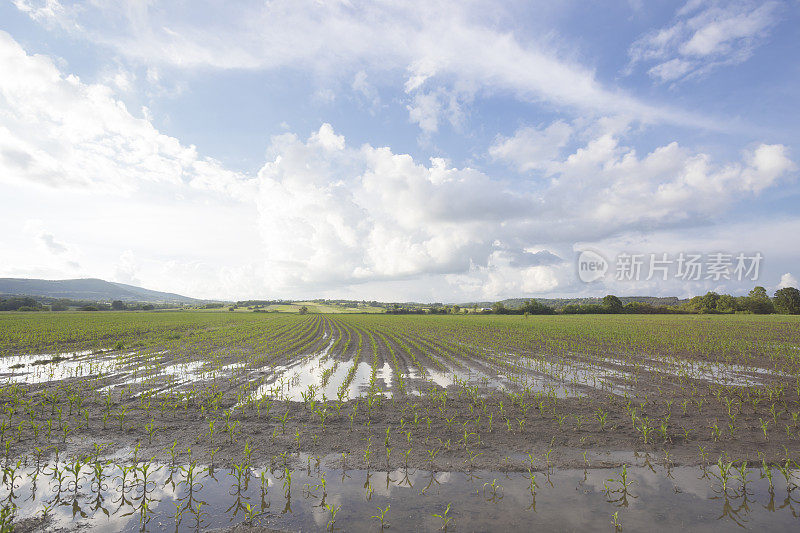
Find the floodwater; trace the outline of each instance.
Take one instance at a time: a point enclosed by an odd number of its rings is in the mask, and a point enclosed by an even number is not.
[[[222,366],[215,365],[210,361],[170,360],[164,351],[146,354],[84,351],[70,354],[47,354],[0,357],[0,383],[37,383],[92,376],[109,378],[111,382],[100,390],[107,390],[120,386],[143,385],[159,390],[174,389],[233,375],[258,384],[251,396],[256,399],[267,395],[281,400],[300,401],[313,389],[316,398],[349,400],[366,394],[372,386],[373,369],[368,361],[346,360],[329,354],[335,341],[331,340],[322,350],[289,360],[281,365],[250,368],[242,361]],[[757,386],[782,374],[769,370],[715,362],[693,361],[670,358],[644,357],[634,362],[612,357],[589,359],[571,353],[560,359],[508,353],[487,353],[485,357],[462,358],[425,367],[423,372],[412,366],[401,375],[405,394],[422,395],[432,386],[447,388],[462,385],[504,391],[527,389],[560,397],[585,396],[590,388],[623,396],[632,393],[640,372],[652,372],[734,386]],[[386,396],[392,396],[400,382],[392,365],[386,361],[375,368],[374,392]]]
[[[38,383],[83,377],[91,375],[106,374],[116,371],[117,363],[115,359],[91,350],[66,353],[60,353],[19,355],[0,357],[0,382],[25,383]]]
[[[231,526],[249,520],[257,524],[294,530],[324,531],[330,524],[333,509],[338,509],[332,528],[347,531],[375,531],[381,525],[375,516],[389,505],[383,521],[395,531],[435,531],[449,518],[448,531],[525,530],[614,531],[613,518],[627,531],[672,531],[684,529],[695,531],[728,531],[740,529],[795,530],[800,526],[800,471],[789,471],[787,479],[773,466],[773,489],[757,469],[745,469],[745,484],[733,472],[724,484],[718,467],[666,467],[641,457],[626,469],[626,486],[622,480],[622,468],[601,468],[537,471],[533,480],[527,472],[434,472],[404,468],[387,471],[347,470],[341,459],[302,457],[304,467],[286,468],[279,456],[271,468],[214,469],[206,466],[124,462],[120,463],[90,460],[76,466],[72,461],[37,465],[30,457],[27,464],[6,465],[0,492],[1,505],[16,507],[16,520],[41,516],[45,508],[51,521],[48,527],[102,531],[192,531]],[[630,457],[626,452],[617,452],[615,459]]]

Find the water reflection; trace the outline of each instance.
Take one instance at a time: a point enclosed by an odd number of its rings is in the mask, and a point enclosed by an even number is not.
[[[49,527],[97,529],[103,531],[196,531],[246,522],[293,529],[373,531],[380,525],[375,510],[390,507],[383,519],[399,530],[435,530],[444,525],[461,530],[529,529],[534,528],[569,530],[606,529],[615,515],[626,530],[673,530],[690,527],[694,530],[722,531],[732,527],[797,528],[800,509],[800,471],[791,463],[761,470],[721,460],[717,464],[704,468],[652,464],[646,456],[634,466],[572,470],[538,470],[532,457],[526,471],[435,472],[405,468],[386,471],[348,470],[346,458],[293,458],[287,455],[273,457],[268,466],[254,469],[245,460],[224,470],[193,461],[186,464],[160,464],[130,456],[126,462],[115,462],[97,455],[47,461],[39,454],[4,466],[0,504],[16,509],[15,519],[49,516]]]

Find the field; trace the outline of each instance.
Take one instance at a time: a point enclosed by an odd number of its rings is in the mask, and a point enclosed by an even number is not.
[[[740,315],[464,316],[399,316],[376,314],[182,312],[0,313],[0,439],[4,471],[1,497],[21,530],[69,529],[82,523],[102,529],[172,531],[238,528],[377,530],[390,523],[398,529],[479,531],[499,526],[611,530],[622,528],[728,530],[731,526],[797,528],[800,505],[795,488],[800,481],[800,322],[797,317]]]
[[[347,313],[381,313],[385,312],[385,308],[372,306],[367,304],[353,305],[346,305],[343,303],[329,302],[299,301],[289,303],[264,305],[257,308],[262,311],[288,313],[299,313],[303,307],[310,313],[330,314]],[[254,308],[250,306],[243,306],[241,307],[236,307],[232,310],[239,312],[251,312]],[[226,306],[221,309],[217,308],[207,310],[217,312],[228,309]]]

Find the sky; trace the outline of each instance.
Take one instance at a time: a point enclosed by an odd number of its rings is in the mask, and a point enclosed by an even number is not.
[[[458,302],[507,298],[621,295],[690,296],[710,290],[744,295],[756,284],[772,290],[797,285],[800,274],[800,61],[800,1],[781,1],[451,1],[263,0],[259,2],[12,0],[0,5],[0,277],[63,279],[94,277],[209,299],[338,298],[393,301]],[[588,249],[603,260],[605,275],[591,281],[581,276],[579,256]],[[687,278],[682,259],[695,255],[703,271]],[[641,271],[624,270],[641,261]]]

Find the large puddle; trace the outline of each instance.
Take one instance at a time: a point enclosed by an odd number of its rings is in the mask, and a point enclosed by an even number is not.
[[[643,357],[637,362],[611,357],[591,359],[570,353],[561,358],[480,351],[485,354],[440,361],[421,371],[413,365],[398,378],[396,369],[387,361],[373,369],[365,352],[362,361],[346,360],[329,355],[335,341],[329,338],[329,342],[321,351],[296,357],[281,365],[250,368],[242,361],[222,365],[210,361],[170,361],[166,351],[144,354],[100,352],[11,356],[0,358],[0,383],[39,383],[92,376],[111,378],[111,383],[102,390],[125,386],[139,386],[158,391],[184,387],[200,381],[210,381],[235,375],[245,381],[259,382],[251,397],[269,396],[280,400],[301,401],[311,393],[316,398],[348,400],[363,396],[370,391],[387,396],[397,391],[400,385],[406,394],[419,395],[426,393],[431,386],[443,388],[476,386],[481,390],[527,390],[560,397],[585,396],[590,389],[621,395],[632,394],[641,372],[666,374],[674,378],[700,380],[731,386],[757,386],[765,384],[771,377],[785,377],[779,373],[769,370],[715,362],[693,361],[671,358]]]
[[[672,358],[645,358],[636,363],[617,358],[605,357],[590,361],[577,356],[559,359],[531,356],[519,356],[507,353],[493,359],[512,376],[517,384],[532,389],[536,392],[543,391],[562,397],[583,395],[585,390],[589,388],[620,395],[631,394],[641,371],[659,374],[666,374],[678,378],[704,381],[720,385],[741,387],[762,386],[772,377],[786,377],[782,373],[762,368],[716,362],[694,361]]]
[[[62,527],[68,530],[125,531],[193,531],[229,526],[244,522],[303,531],[332,528],[348,531],[374,531],[380,528],[380,512],[388,507],[382,520],[395,531],[432,531],[440,528],[450,519],[447,530],[466,531],[510,530],[613,531],[615,522],[628,531],[728,531],[740,529],[793,530],[800,526],[799,471],[771,468],[772,483],[759,468],[740,469],[735,466],[685,467],[670,468],[641,457],[625,468],[599,468],[506,473],[497,471],[437,472],[402,468],[389,471],[347,470],[341,459],[304,457],[303,468],[284,467],[284,459],[276,456],[272,467],[215,469],[195,464],[176,466],[137,462],[117,456],[115,462],[89,458],[37,465],[35,459],[5,467],[0,494],[2,505],[15,508],[16,520],[49,515],[48,528]],[[609,460],[628,459],[631,455],[621,451]]]
[[[78,352],[7,356],[0,358],[0,383],[39,383],[91,376],[109,374],[115,371],[117,367],[117,360],[98,351],[87,350]]]

